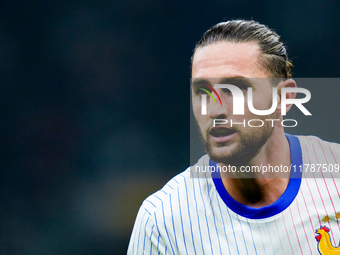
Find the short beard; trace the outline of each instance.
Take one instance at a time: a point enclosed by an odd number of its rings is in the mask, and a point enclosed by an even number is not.
[[[240,142],[239,146],[232,151],[229,155],[217,155],[213,153],[212,147],[209,141],[209,134],[207,134],[204,142],[206,150],[210,158],[215,162],[238,167],[246,165],[258,154],[260,150],[265,144],[268,140],[272,134],[273,128],[269,127],[265,127],[265,130],[260,130],[263,132],[259,132],[250,134],[240,135]],[[226,146],[226,144],[221,144],[220,148]]]

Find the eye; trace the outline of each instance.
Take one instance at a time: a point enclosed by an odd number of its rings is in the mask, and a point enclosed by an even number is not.
[[[235,86],[237,87],[243,92],[247,91],[248,87],[248,86],[244,84],[240,84],[230,83],[230,84]],[[227,88],[222,88],[222,91],[227,94],[231,94],[231,91]]]
[[[211,90],[209,88],[205,87],[198,87],[196,90],[196,94],[200,95],[203,94],[207,94],[211,93]]]
[[[251,85],[250,83],[247,79],[241,78],[228,78],[220,81],[222,82],[220,83],[229,84],[238,87],[239,89],[243,91],[247,91],[248,87],[252,86]],[[230,93],[231,92],[227,89],[222,90],[226,93]]]
[[[247,90],[249,86],[247,84],[243,79],[236,79],[232,84],[244,91],[245,90]]]
[[[246,90],[248,89],[248,86],[244,84],[240,83],[240,84],[235,85],[240,88],[240,89],[245,91]]]

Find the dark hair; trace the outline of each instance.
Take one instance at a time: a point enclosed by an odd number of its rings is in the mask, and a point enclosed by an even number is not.
[[[218,42],[225,41],[238,43],[245,42],[254,42],[258,44],[264,57],[261,57],[260,62],[270,73],[273,77],[271,78],[288,78],[292,76],[291,73],[293,65],[292,64],[288,57],[286,49],[284,45],[280,40],[280,36],[275,32],[266,26],[255,21],[251,20],[230,20],[232,21],[222,22],[215,25],[204,33],[202,37],[196,45],[194,50],[194,54],[198,48]]]

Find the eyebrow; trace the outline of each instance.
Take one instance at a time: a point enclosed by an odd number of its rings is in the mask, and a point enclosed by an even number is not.
[[[235,76],[237,77],[230,77],[222,78],[219,80],[219,84],[230,84],[235,85],[240,83],[241,82],[245,85],[249,87],[251,87],[252,86],[251,79],[239,76]]]
[[[196,78],[198,79],[194,79],[191,84],[193,88],[194,87],[201,86],[206,84],[211,85],[211,82],[210,84],[209,80],[201,78]]]
[[[252,82],[251,84],[250,79],[242,76],[235,76],[231,77],[224,77],[219,79],[218,83],[214,83],[217,84],[231,84],[242,81],[242,83],[243,83],[248,86],[251,86]],[[204,78],[196,78],[198,79],[194,79],[192,83],[192,86],[201,86],[206,84],[211,85],[212,85],[210,81],[208,79]],[[216,79],[217,81],[217,78]]]

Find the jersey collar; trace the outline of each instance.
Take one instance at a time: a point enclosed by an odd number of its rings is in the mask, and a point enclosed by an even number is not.
[[[291,166],[291,174],[289,183],[285,191],[282,195],[277,201],[270,205],[259,208],[253,208],[242,204],[233,199],[224,188],[220,175],[218,171],[213,172],[212,175],[215,186],[220,196],[224,202],[231,210],[240,215],[247,218],[254,219],[258,219],[267,218],[275,215],[285,210],[293,201],[297,195],[301,184],[301,180],[302,172],[298,170],[300,170],[300,166],[302,166],[302,153],[300,144],[299,139],[295,136],[289,134],[285,134],[288,140],[290,148]],[[210,160],[209,162],[210,166],[214,166],[217,170],[217,163]],[[293,171],[295,165],[296,171]]]

